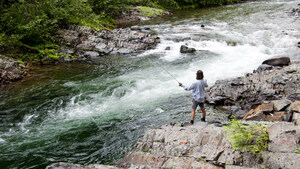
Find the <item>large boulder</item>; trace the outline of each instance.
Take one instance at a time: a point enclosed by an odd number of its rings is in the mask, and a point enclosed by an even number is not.
[[[290,58],[286,56],[276,56],[274,57],[273,57],[264,61],[262,64],[265,64],[273,66],[279,66],[283,67],[284,66],[288,66],[290,63]]]
[[[269,136],[269,145],[268,150],[272,152],[281,153],[294,153],[294,152],[300,145],[300,128],[298,125],[294,125],[293,123],[286,122],[282,122],[280,123],[276,123],[272,125],[268,128]]]

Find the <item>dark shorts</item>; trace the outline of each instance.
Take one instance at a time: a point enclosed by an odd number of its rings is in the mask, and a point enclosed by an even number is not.
[[[204,103],[202,102],[198,102],[193,100],[192,102],[193,102],[192,108],[195,109],[196,109],[199,104],[200,109],[201,108],[204,108]]]

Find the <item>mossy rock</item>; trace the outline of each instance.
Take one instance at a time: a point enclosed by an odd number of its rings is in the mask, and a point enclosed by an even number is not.
[[[160,9],[154,8],[143,6],[139,6],[135,8],[140,12],[141,16],[146,17],[152,18],[153,17],[163,15],[164,11]]]

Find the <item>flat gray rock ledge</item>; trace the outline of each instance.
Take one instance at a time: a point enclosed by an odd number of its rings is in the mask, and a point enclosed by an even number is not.
[[[248,153],[243,153],[232,148],[230,143],[226,139],[226,132],[220,127],[216,127],[212,124],[206,125],[196,125],[184,127],[172,126],[168,125],[162,126],[156,129],[150,129],[145,134],[137,143],[133,152],[128,152],[124,158],[115,166],[110,166],[94,165],[84,166],[68,164],[68,168],[72,168],[76,169],[82,167],[82,169],[90,169],[87,167],[105,167],[102,169],[111,168],[142,169],[163,168],[171,168],[175,169],[190,168],[224,169],[270,168],[275,169],[283,168],[288,169],[293,169],[300,166],[300,155],[294,152],[296,148],[299,148],[300,132],[300,126],[293,123],[285,122],[279,122],[275,123],[266,123],[268,126],[270,142],[269,145],[268,150],[266,150],[261,158],[254,157]],[[62,169],[67,165],[64,163],[56,163],[47,167],[47,169]]]

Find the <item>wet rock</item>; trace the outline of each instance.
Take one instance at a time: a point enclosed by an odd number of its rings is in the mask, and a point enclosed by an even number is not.
[[[284,66],[288,66],[290,63],[290,58],[285,56],[276,56],[274,57],[273,57],[264,61],[262,64],[265,64],[273,66],[279,66],[283,67]]]
[[[164,49],[166,50],[170,50],[171,49],[170,46],[168,46]]]
[[[194,48],[190,48],[184,45],[183,44],[180,48],[180,53],[192,53],[196,51],[196,49]]]
[[[257,69],[252,72],[255,73],[259,73],[267,70],[271,70],[275,67],[273,66],[265,64],[261,64],[263,65],[260,65]]]
[[[281,122],[283,123],[276,123],[272,125],[268,128],[269,136],[269,141],[270,139],[268,150],[272,152],[283,153],[292,153],[299,147],[300,133],[300,127],[291,123],[285,122]]]

